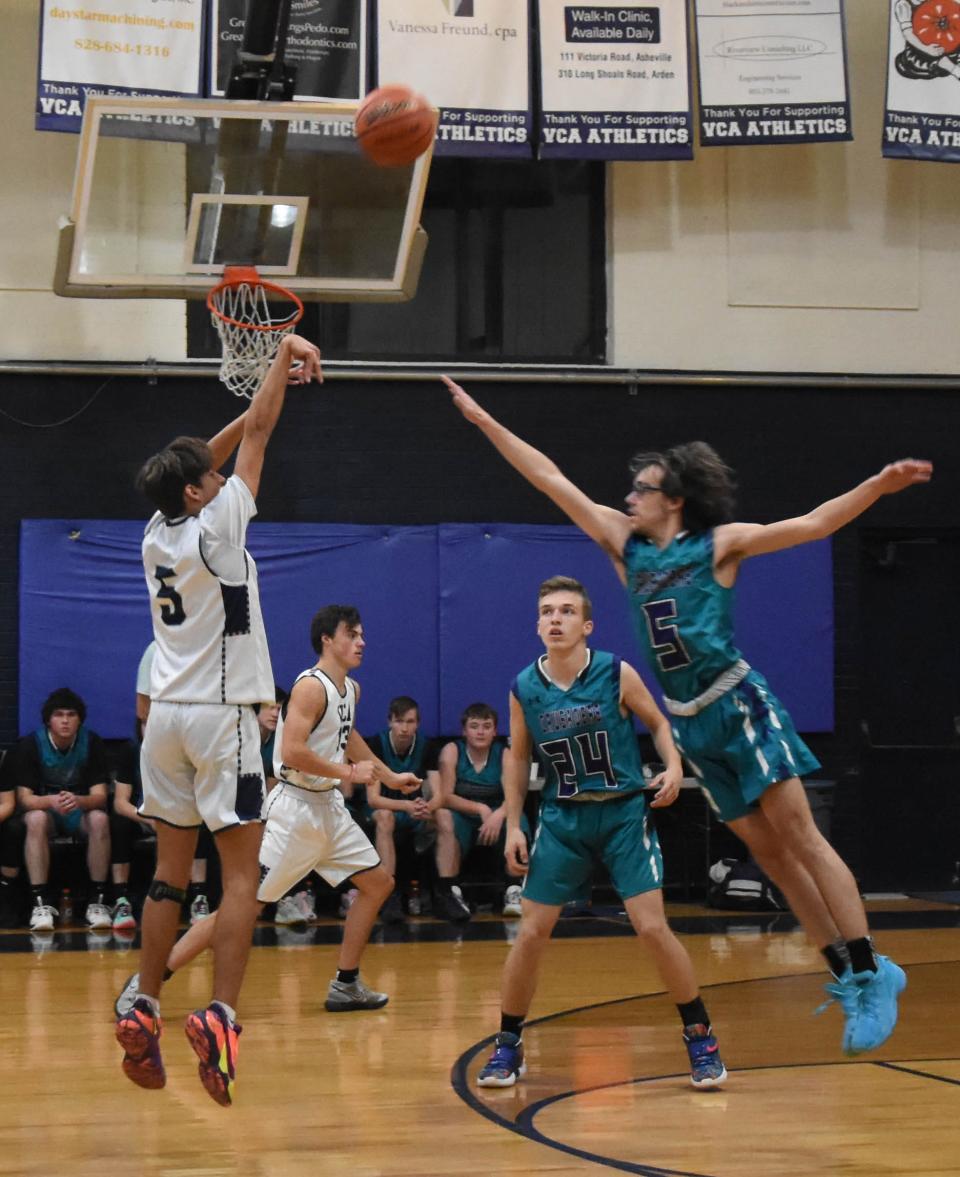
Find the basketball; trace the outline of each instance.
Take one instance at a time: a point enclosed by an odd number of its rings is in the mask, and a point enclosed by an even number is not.
[[[355,115],[355,134],[365,154],[377,165],[383,167],[396,167],[409,165],[428,149],[433,140],[436,129],[436,114],[424,97],[403,85],[387,85],[371,91],[363,100]]]

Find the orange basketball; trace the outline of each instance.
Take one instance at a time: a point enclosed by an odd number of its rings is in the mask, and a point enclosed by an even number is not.
[[[425,98],[404,85],[387,85],[371,91],[364,99],[355,115],[355,134],[363,150],[372,161],[381,167],[397,167],[411,164],[432,144],[436,131],[436,114]]]

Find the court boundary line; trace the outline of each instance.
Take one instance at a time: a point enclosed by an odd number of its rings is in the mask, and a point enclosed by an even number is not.
[[[472,1110],[491,1122],[532,1142],[599,1165],[644,1177],[710,1177],[710,1175],[625,1161],[592,1153],[544,1135],[532,1122],[537,1114],[546,1107],[563,1099],[619,1087],[685,1077],[685,1073],[640,1077],[562,1092],[527,1105],[512,1120],[487,1105],[474,1093],[467,1080],[467,1070],[475,1057],[494,1042],[497,1034],[491,1034],[467,1049],[455,1061],[451,1069],[451,1085],[456,1095]],[[783,1064],[764,1064],[737,1068],[734,1074],[771,1070],[789,1070],[813,1067],[858,1066],[874,1066],[960,1086],[960,1081],[918,1071],[900,1064],[865,1058],[861,1060]],[[559,1019],[632,1001],[640,1001],[663,996],[667,990],[661,989],[647,993],[630,995],[561,1010],[525,1023],[524,1030]],[[802,972],[719,982],[702,987],[706,990],[780,980],[790,980],[817,975],[816,973]],[[907,967],[911,969],[960,963],[956,960],[920,961]],[[919,1059],[923,1062],[957,1062],[956,1056]],[[703,1091],[703,1098],[708,1099],[712,1091]]]

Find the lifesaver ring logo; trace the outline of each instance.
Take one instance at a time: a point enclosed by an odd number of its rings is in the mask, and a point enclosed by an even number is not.
[[[960,2],[956,0],[927,0],[914,11],[912,18],[912,26],[919,40],[928,45],[935,45],[942,49],[945,54],[953,54],[960,46]]]

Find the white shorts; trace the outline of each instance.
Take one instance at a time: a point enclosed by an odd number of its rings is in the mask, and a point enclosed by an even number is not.
[[[236,825],[260,821],[265,791],[257,719],[251,705],[152,702],[141,752],[143,800],[138,813],[176,827],[191,828],[205,823],[213,834]]]
[[[379,866],[380,856],[347,810],[342,793],[335,788],[322,792],[311,792],[281,782],[270,794],[264,807],[265,828],[260,853],[262,879],[257,897],[263,903],[275,902],[285,895],[292,886],[312,871],[316,871],[334,888],[355,874]]]

